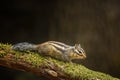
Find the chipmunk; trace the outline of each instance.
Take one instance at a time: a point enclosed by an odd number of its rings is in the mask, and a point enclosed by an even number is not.
[[[16,44],[12,46],[13,51],[14,50],[21,51],[25,51],[27,50],[32,51],[36,51],[42,55],[47,56],[49,56],[60,60],[70,62],[75,59],[85,59],[86,57],[85,50],[84,52],[83,48],[81,48],[80,44],[75,44],[75,46],[70,46],[60,42],[54,41],[49,41],[39,44],[33,44],[26,42]]]

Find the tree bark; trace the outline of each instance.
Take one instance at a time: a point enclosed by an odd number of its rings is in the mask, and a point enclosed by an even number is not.
[[[83,66],[78,64],[72,63],[67,63],[53,59],[49,57],[44,57],[38,54],[38,53],[26,51],[27,52],[20,52],[11,50],[11,45],[5,44],[0,44],[0,65],[3,66],[14,69],[22,71],[30,72],[35,74],[36,75],[45,77],[49,79],[50,80],[114,80],[112,79],[116,80],[120,80],[119,79],[111,77],[112,76],[103,73],[97,72],[90,70]]]

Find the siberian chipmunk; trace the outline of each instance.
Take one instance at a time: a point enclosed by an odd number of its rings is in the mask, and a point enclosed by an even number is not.
[[[16,44],[12,46],[13,51],[14,50],[21,51],[31,50],[29,51],[36,51],[42,55],[47,56],[49,56],[55,58],[59,60],[70,62],[75,59],[85,59],[86,57],[86,55],[83,49],[84,48],[81,48],[80,44],[75,44],[75,46],[70,46],[60,42],[54,41],[47,41],[49,42],[45,42],[41,44],[33,44],[25,42]]]

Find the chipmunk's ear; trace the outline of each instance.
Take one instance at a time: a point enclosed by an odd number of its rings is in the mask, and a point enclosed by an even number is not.
[[[75,49],[80,49],[81,47],[81,45],[79,44],[75,44]]]

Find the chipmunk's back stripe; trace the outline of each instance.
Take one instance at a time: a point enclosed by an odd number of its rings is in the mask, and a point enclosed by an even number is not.
[[[54,43],[48,43],[53,46],[58,50],[61,52],[64,52],[65,51],[65,47]]]
[[[58,45],[63,47],[65,48],[68,48],[69,46],[63,43],[58,42],[54,41],[48,41],[53,44],[57,44],[58,47]]]

